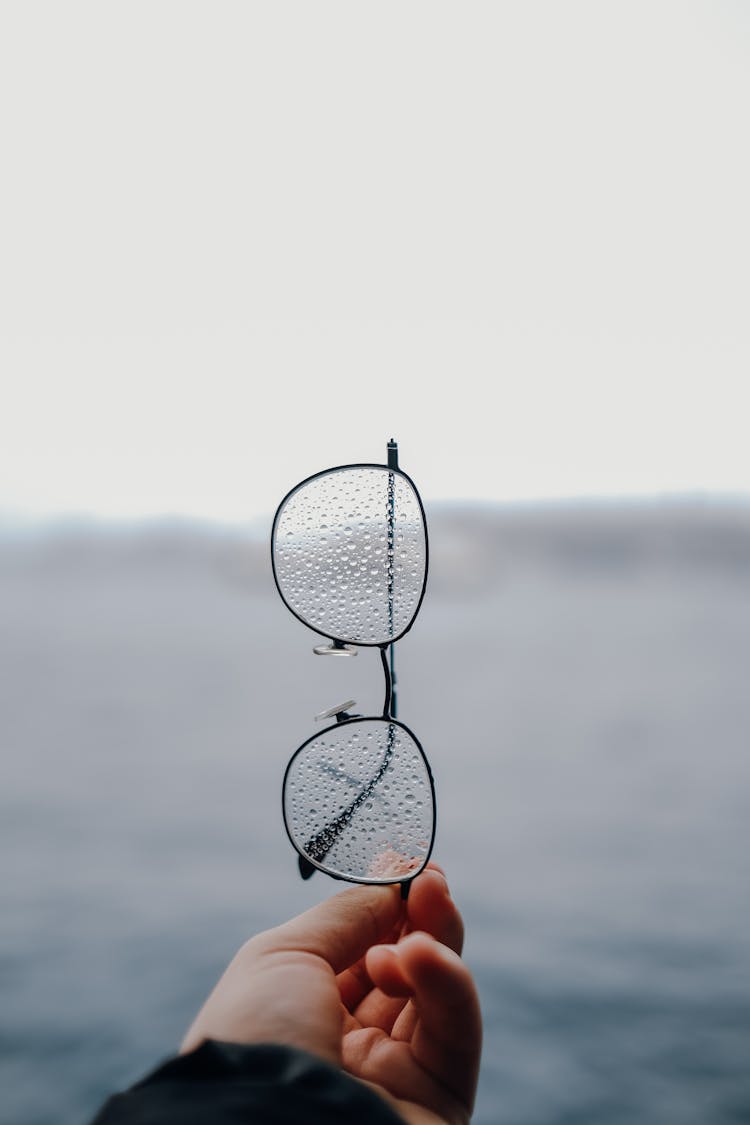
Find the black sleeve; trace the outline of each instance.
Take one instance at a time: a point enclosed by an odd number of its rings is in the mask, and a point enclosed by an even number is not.
[[[172,1058],[127,1091],[109,1099],[91,1125],[299,1125],[328,1125],[356,1121],[358,1125],[403,1125],[402,1119],[378,1096],[356,1080],[307,1052],[279,1045],[245,1046],[208,1040],[191,1053]]]

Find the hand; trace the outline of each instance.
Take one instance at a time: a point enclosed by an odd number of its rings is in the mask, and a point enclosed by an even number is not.
[[[190,1028],[180,1051],[189,1052],[207,1038],[240,1043],[276,1042],[306,1049],[369,1084],[412,1125],[468,1123],[473,1105],[481,1045],[481,1016],[473,979],[460,958],[464,927],[441,870],[432,864],[413,883],[406,904],[395,886],[364,886],[348,889],[288,922],[249,940],[234,958]]]

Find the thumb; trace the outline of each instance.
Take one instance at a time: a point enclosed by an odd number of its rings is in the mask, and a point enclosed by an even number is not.
[[[482,1038],[481,1015],[477,991],[470,971],[455,952],[426,934],[418,932],[405,937],[397,944],[374,947],[368,952],[366,966],[373,982],[390,996],[411,996],[418,1019],[411,1040],[412,1055],[419,1064],[443,1084],[470,1110],[473,1105],[477,1082]]]
[[[381,941],[391,933],[404,915],[405,910],[397,885],[363,885],[345,890],[287,922],[258,936],[254,941],[256,947],[276,951],[302,951],[315,954],[329,963],[336,974],[357,962],[371,945]]]

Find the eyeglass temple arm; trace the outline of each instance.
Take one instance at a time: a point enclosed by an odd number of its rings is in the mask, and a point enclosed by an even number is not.
[[[298,866],[301,877],[305,880],[309,879],[316,871],[316,867],[302,855],[298,855]]]
[[[381,649],[381,656],[386,677],[386,695],[384,707],[384,717],[397,718],[397,702],[394,645],[392,642],[389,647],[390,653],[390,664],[386,661],[385,648]],[[392,437],[387,445],[388,466],[389,470],[398,470],[398,448],[397,443]],[[401,882],[401,897],[403,901],[407,899],[411,885],[411,880]],[[393,542],[393,513],[391,508],[389,512],[389,521],[391,525],[389,529],[391,546]]]
[[[392,437],[387,445],[387,463],[389,471],[388,537],[390,558],[389,563],[389,597],[390,615],[392,620],[393,595],[392,578],[394,532],[394,487],[393,470],[398,470],[398,444]],[[390,717],[397,718],[396,679],[394,645],[390,643],[390,699],[386,694],[386,707],[383,714]],[[391,619],[391,628],[393,623]],[[388,683],[388,674],[386,678]]]

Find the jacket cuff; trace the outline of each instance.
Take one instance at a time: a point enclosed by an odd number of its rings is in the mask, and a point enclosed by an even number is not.
[[[358,1125],[403,1125],[403,1120],[379,1096],[352,1077],[305,1051],[276,1044],[244,1045],[207,1040],[191,1053],[171,1058],[125,1092],[110,1098],[91,1125],[251,1125],[282,1125],[304,1121],[308,1125],[329,1125],[357,1120]]]

